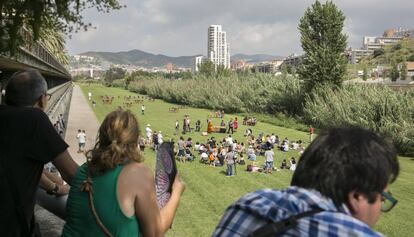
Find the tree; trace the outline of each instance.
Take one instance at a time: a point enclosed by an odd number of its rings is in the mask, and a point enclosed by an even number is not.
[[[375,58],[384,54],[385,54],[385,52],[384,48],[378,48],[380,49],[375,49],[373,53],[373,57]]]
[[[368,70],[366,64],[363,69],[363,78],[362,78],[365,82],[367,80],[368,76]]]
[[[399,75],[399,71],[397,65],[398,64],[394,61],[392,61],[391,65],[392,67],[390,73],[391,82],[392,81],[396,81],[398,79]]]
[[[405,80],[407,77],[408,72],[407,69],[407,65],[405,60],[403,60],[402,65],[400,70],[400,74],[401,80]]]
[[[208,60],[206,60],[199,64],[199,73],[206,76],[207,77],[211,77],[215,75],[215,66],[212,61]]]
[[[346,72],[347,60],[344,54],[347,44],[347,36],[342,33],[345,17],[343,13],[339,10],[333,2],[327,1],[324,5],[317,1],[311,7],[306,10],[304,16],[300,19],[299,28],[301,35],[301,45],[306,55],[303,60],[302,64],[298,69],[298,73],[300,77],[305,83],[305,90],[308,92],[312,91],[314,88],[326,84],[334,88],[341,86]]]
[[[394,50],[392,51],[396,51],[402,49],[402,44],[400,43],[398,43],[394,45],[392,49]]]
[[[218,65],[217,68],[216,72],[216,76],[217,78],[224,77],[229,77],[231,74],[231,70],[224,67],[226,66],[222,65]]]
[[[292,74],[292,66],[288,64],[283,63],[280,68],[280,69],[282,73],[282,74],[286,75],[287,74]]]
[[[65,44],[66,42],[65,37],[61,29],[55,28],[55,25],[49,24],[47,25],[49,26],[41,28],[39,34],[39,40],[52,54],[60,63],[64,65],[68,65],[69,63],[69,56],[66,50],[65,49]],[[27,44],[33,43],[31,42],[24,42]]]
[[[125,77],[127,71],[121,68],[115,67],[111,67],[110,69],[106,71],[104,78],[105,82],[110,83],[111,83],[115,80],[121,79]]]
[[[9,51],[12,56],[15,53],[16,49],[25,42],[24,34],[22,34],[21,29],[26,26],[30,28],[33,33],[33,38],[35,41],[39,39],[40,29],[53,25],[53,28],[61,29],[62,32],[69,33],[76,32],[81,29],[87,30],[92,25],[89,23],[85,23],[81,14],[83,10],[94,7],[101,12],[108,12],[122,7],[117,0],[56,0],[52,1],[38,0],[0,0],[0,52],[4,52]]]

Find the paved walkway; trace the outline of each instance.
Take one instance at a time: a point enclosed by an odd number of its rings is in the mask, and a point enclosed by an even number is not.
[[[66,131],[65,140],[69,145],[69,152],[74,160],[79,164],[83,164],[86,160],[84,154],[80,153],[77,153],[78,147],[78,141],[76,137],[78,129],[85,130],[87,139],[86,144],[86,150],[93,148],[95,141],[96,135],[100,125],[93,111],[89,105],[87,100],[84,96],[79,86],[77,84],[73,89],[72,99],[71,101],[68,120],[68,126]]]

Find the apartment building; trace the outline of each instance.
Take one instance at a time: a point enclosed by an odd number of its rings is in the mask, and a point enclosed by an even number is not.
[[[202,56],[196,56],[198,57],[194,57],[192,61],[192,67],[191,69],[193,73],[195,73],[199,71],[199,67],[201,63],[205,60],[206,60],[206,57]]]
[[[226,68],[230,68],[230,47],[228,42],[227,41],[227,36],[226,32],[222,30],[222,26],[220,25],[211,25],[208,29],[208,41],[207,58],[214,63],[215,66],[222,65]]]

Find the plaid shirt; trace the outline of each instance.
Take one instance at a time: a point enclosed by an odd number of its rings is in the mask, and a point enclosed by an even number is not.
[[[310,236],[314,237],[337,236],[383,236],[371,229],[368,225],[361,221],[352,217],[348,208],[344,205],[338,208],[334,204],[332,200],[324,197],[318,192],[314,190],[309,190],[297,187],[290,187],[284,190],[273,190],[269,189],[261,190],[246,195],[229,207],[223,217],[213,234],[214,237],[221,236],[235,236],[240,237],[248,235],[258,228],[268,224],[280,221],[286,219],[291,216],[318,208],[324,209],[324,211],[299,219],[297,226],[285,232],[282,236]]]

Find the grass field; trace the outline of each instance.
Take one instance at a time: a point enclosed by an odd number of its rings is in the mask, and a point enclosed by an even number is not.
[[[225,168],[207,166],[196,161],[191,163],[178,163],[178,169],[186,183],[187,187],[182,199],[172,228],[166,235],[171,236],[186,236],[191,237],[210,236],[225,210],[227,206],[246,193],[263,188],[284,188],[288,186],[293,172],[285,170],[268,175],[261,173],[251,173],[245,171],[246,166],[237,166],[237,173],[236,177],[229,178],[225,176]],[[400,157],[401,173],[397,181],[390,188],[393,194],[399,201],[398,205],[389,213],[383,214],[380,221],[375,228],[388,236],[414,236],[414,227],[413,223],[414,215],[414,159]],[[179,106],[159,100],[153,102],[145,101],[145,115],[141,115],[140,108],[142,104],[133,104],[132,110],[137,116],[143,133],[146,124],[151,124],[152,131],[162,131],[164,137],[173,138],[176,142],[180,136],[173,136],[175,121],[179,120],[181,128],[184,115],[190,115],[192,126],[199,118],[202,123],[202,130],[206,131],[206,120],[211,111],[205,109],[189,108],[180,109],[177,113],[169,113],[169,108]],[[106,114],[123,105],[123,96],[137,95],[126,90],[106,87],[97,84],[81,85],[84,95],[91,91],[98,104],[94,110],[99,121],[103,120]],[[299,140],[307,141],[309,137],[306,133],[291,129],[258,122],[257,126],[252,127],[254,135],[263,132],[267,134],[275,133],[282,139],[287,136],[290,141]],[[296,150],[285,153],[275,150],[275,165],[280,165],[282,159],[287,159],[293,156],[299,158]],[[155,153],[148,148],[145,152],[145,162],[150,168],[155,168]],[[182,136],[186,139],[191,136],[194,142],[205,142],[207,138],[199,133],[194,132]],[[243,133],[247,127],[242,125],[239,117],[239,131],[234,134],[235,139],[246,143]],[[112,105],[103,105],[99,99],[100,95],[116,96]],[[212,135],[218,140],[224,139],[224,134],[216,134]],[[223,118],[227,121],[235,116],[227,115]],[[259,156],[258,160],[262,165],[265,158]],[[215,125],[219,125],[220,119],[213,119]]]

